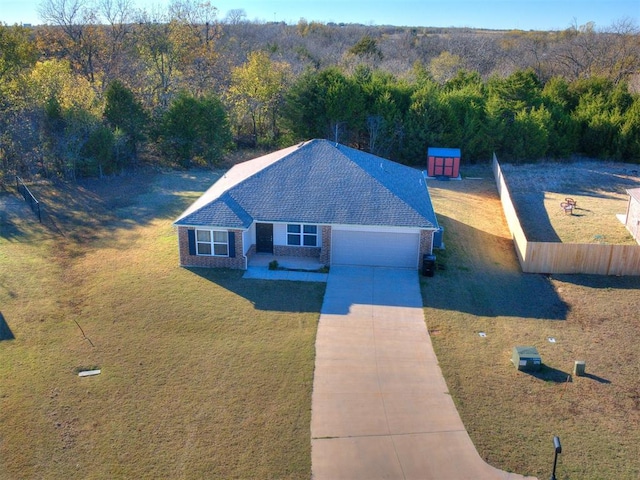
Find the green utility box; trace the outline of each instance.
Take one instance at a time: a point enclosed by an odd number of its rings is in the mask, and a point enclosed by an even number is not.
[[[539,371],[542,364],[540,356],[536,348],[531,346],[518,346],[513,348],[512,361],[518,370],[523,371]]]

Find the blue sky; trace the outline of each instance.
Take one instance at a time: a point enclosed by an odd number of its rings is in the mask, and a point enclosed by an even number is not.
[[[218,8],[220,20],[232,9],[243,9],[249,20],[297,22],[302,18],[311,21],[381,25],[490,28],[490,29],[555,30],[565,29],[576,22],[580,25],[593,21],[597,28],[606,27],[623,18],[629,18],[635,21],[636,26],[640,26],[640,0],[388,0],[384,1],[376,0],[209,0]],[[0,22],[7,24],[22,23],[40,24],[37,9],[42,0],[0,0]],[[167,6],[170,0],[132,0],[136,7],[149,9],[155,6]]]

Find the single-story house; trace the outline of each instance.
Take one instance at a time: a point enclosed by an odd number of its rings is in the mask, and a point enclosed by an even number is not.
[[[421,171],[334,142],[316,139],[283,149],[236,165],[217,181],[174,222],[178,232],[179,246],[179,261],[182,266],[246,269],[255,255],[313,257],[322,265],[360,265],[401,267],[419,269],[424,255],[432,253],[433,237],[438,225],[424,176]]]
[[[640,244],[640,188],[628,189],[629,201],[627,209],[625,224],[626,227],[630,232],[635,240]]]

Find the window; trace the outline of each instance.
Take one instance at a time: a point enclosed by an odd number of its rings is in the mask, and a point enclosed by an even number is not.
[[[317,225],[291,224],[287,224],[287,245],[292,246],[299,246],[316,247],[318,242],[317,241],[318,234],[317,233]]]
[[[196,249],[197,255],[225,256],[229,256],[228,238],[228,234],[226,231],[206,230],[196,230]]]

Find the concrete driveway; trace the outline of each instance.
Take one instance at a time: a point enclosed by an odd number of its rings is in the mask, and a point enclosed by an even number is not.
[[[425,324],[417,271],[396,269],[334,266],[330,271],[317,333],[315,370],[312,401],[311,439],[312,445],[312,479],[317,480],[359,479],[512,480],[526,477],[501,471],[486,464],[478,454],[460,419],[438,365]]]

